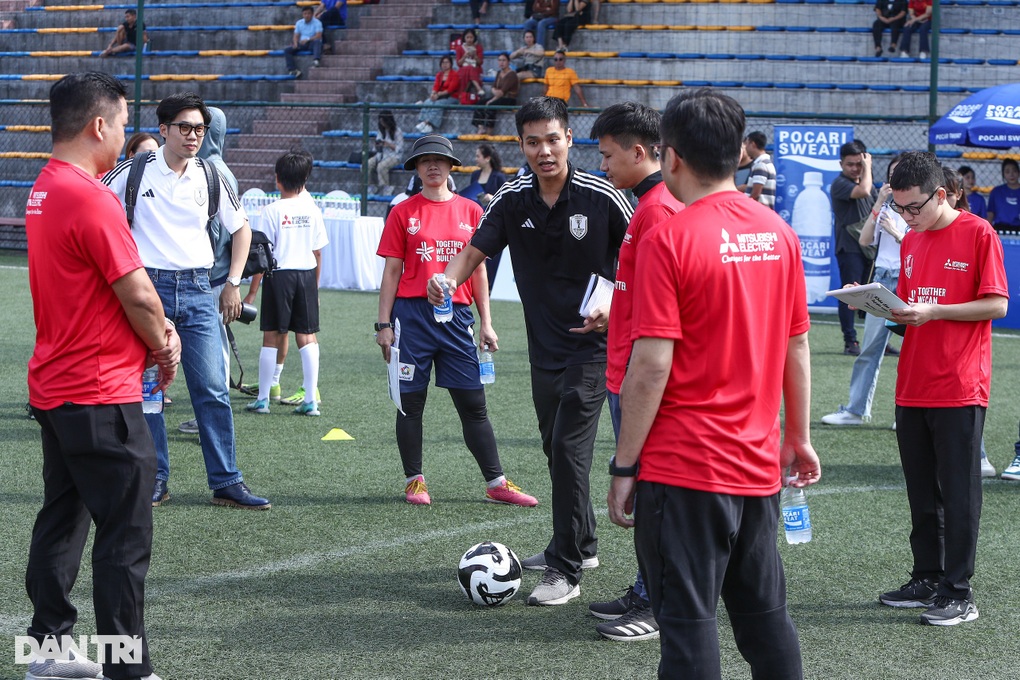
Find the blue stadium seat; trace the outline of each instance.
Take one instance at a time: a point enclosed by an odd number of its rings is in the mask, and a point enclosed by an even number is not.
[[[805,89],[805,83],[793,82],[788,82],[786,83],[775,83],[776,88],[783,89]]]
[[[833,90],[836,86],[830,83],[806,83],[806,89],[829,90]]]
[[[761,54],[735,54],[737,60],[762,60],[766,57]]]

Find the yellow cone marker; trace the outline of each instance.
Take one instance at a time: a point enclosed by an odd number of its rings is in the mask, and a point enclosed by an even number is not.
[[[355,439],[344,430],[340,428],[334,428],[322,438],[322,441],[352,441]]]

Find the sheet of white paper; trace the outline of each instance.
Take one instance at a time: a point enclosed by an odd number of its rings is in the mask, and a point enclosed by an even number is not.
[[[394,342],[390,349],[390,358],[387,367],[387,377],[389,396],[401,414],[404,414],[402,407],[401,397],[399,385],[400,381],[399,350],[400,326],[399,319],[395,319],[394,324]]]
[[[579,313],[582,318],[588,317],[594,309],[606,305],[611,304],[613,293],[615,289],[615,283],[594,273],[590,277],[588,286],[584,297],[579,308]]]
[[[906,309],[909,305],[880,283],[872,283],[864,285],[855,286],[828,291],[826,295],[836,297],[851,306],[888,320],[893,320],[891,309]]]

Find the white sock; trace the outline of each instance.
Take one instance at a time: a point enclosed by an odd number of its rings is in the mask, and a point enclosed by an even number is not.
[[[316,393],[319,367],[319,345],[315,342],[311,342],[300,348],[300,352],[303,375],[303,386],[305,390],[305,395],[304,399],[305,403],[309,403],[314,402]]]
[[[502,486],[505,483],[506,479],[505,475],[502,475],[492,480],[487,483],[488,488],[494,488]]]
[[[277,363],[273,374],[273,378],[272,385],[279,385],[281,376],[284,366],[285,365],[281,363]]]
[[[420,479],[423,483],[424,481],[424,476],[421,474],[410,477],[405,478],[405,485],[410,484],[413,480]]]
[[[274,347],[262,347],[259,359],[259,387],[258,400],[268,400],[272,383],[271,380],[276,363],[277,349]]]

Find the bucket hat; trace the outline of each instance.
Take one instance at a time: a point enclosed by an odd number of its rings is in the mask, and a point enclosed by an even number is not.
[[[453,149],[452,144],[449,139],[439,135],[428,135],[415,140],[410,154],[404,163],[404,170],[413,170],[416,165],[416,161],[420,156],[429,155],[437,155],[445,157],[451,160],[453,165],[457,166],[461,165],[461,161],[457,157],[453,155]]]

